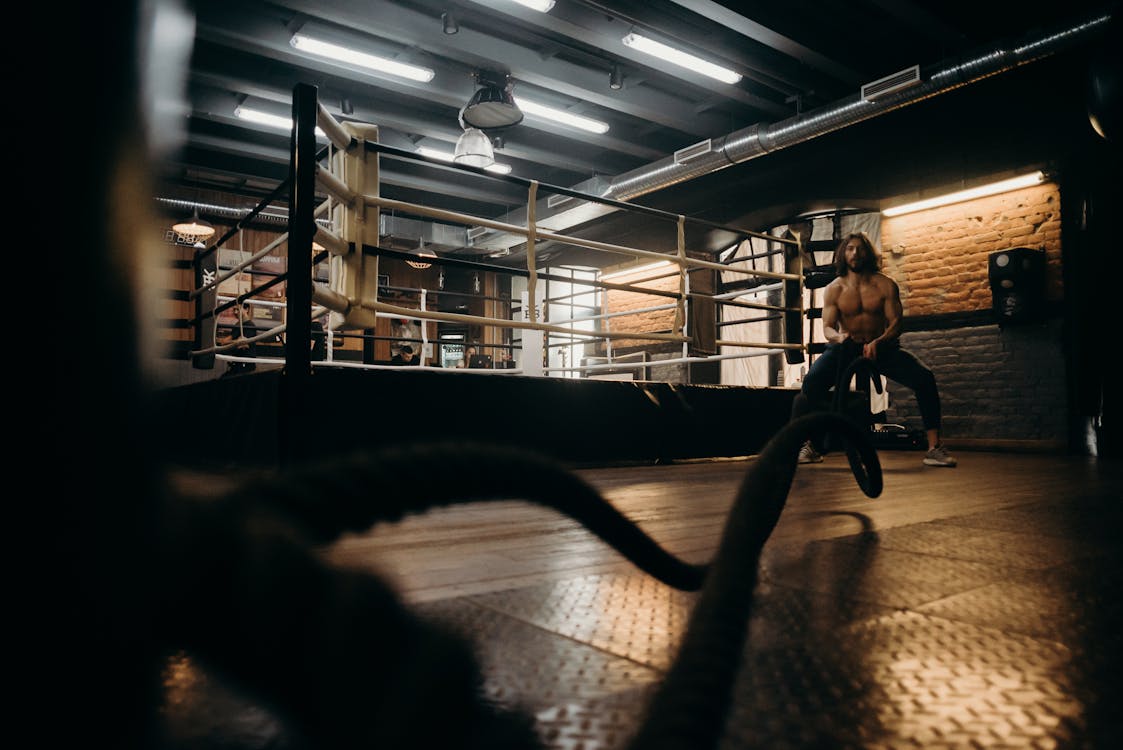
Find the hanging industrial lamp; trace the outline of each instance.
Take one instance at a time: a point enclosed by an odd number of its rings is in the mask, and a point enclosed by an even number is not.
[[[419,238],[419,248],[412,254],[420,258],[437,258],[436,254],[430,251],[425,248],[425,243],[423,238]],[[410,267],[421,270],[430,268],[432,264],[424,260],[407,260],[406,262]]]
[[[465,166],[484,168],[494,165],[494,150],[491,140],[482,130],[472,127],[468,127],[459,138],[456,145],[453,158],[454,163]]]
[[[180,241],[188,243],[193,243],[211,237],[216,231],[214,227],[200,218],[198,211],[198,207],[196,206],[190,219],[176,223],[172,226],[172,230],[176,233]]]
[[[510,127],[521,123],[524,116],[515,101],[512,92],[512,84],[508,76],[487,72],[477,72],[475,76],[480,87],[460,111],[459,117],[462,127],[486,130]]]

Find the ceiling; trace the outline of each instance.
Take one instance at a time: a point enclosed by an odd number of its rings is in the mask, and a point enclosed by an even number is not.
[[[458,112],[478,87],[474,74],[482,71],[508,74],[517,100],[530,100],[607,123],[608,132],[595,135],[530,115],[516,126],[488,133],[499,138],[495,161],[511,166],[511,180],[449,170],[434,162],[382,157],[382,195],[502,220],[525,214],[527,180],[537,180],[544,199],[552,186],[578,189],[752,231],[805,211],[878,204],[887,199],[1048,159],[1058,128],[1084,128],[1085,52],[1098,37],[1081,38],[1060,53],[853,123],[845,123],[781,149],[628,192],[612,189],[613,181],[666,162],[679,149],[758,126],[801,121],[856,96],[864,85],[917,64],[923,73],[951,59],[1075,24],[1102,11],[1113,14],[1115,3],[1072,0],[1033,9],[1013,0],[777,0],[771,3],[698,0],[558,0],[546,14],[507,0],[281,0],[274,2],[201,0],[190,5],[196,27],[184,93],[189,114],[181,143],[162,164],[160,197],[191,200],[205,190],[227,193],[230,207],[249,207],[288,177],[288,132],[247,122],[234,115],[239,106],[289,117],[295,85],[315,85],[319,100],[336,118],[378,124],[380,142],[409,152],[423,146],[451,153],[461,133]],[[289,44],[297,31],[434,70],[433,80],[421,83],[311,57]],[[659,60],[621,43],[628,32],[643,33],[729,67],[743,77],[732,85]],[[608,242],[674,245],[670,222],[617,212],[581,230]],[[520,246],[453,242],[442,249],[452,256],[515,251],[499,262],[516,262]],[[689,239],[715,248],[733,235],[702,227]],[[455,20],[456,33],[445,33],[443,17]],[[609,86],[614,66],[619,71],[620,89]]]

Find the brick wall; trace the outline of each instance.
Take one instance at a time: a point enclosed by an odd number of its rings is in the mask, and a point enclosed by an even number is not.
[[[1056,319],[1037,324],[999,328],[997,324],[947,330],[913,332],[902,335],[902,344],[933,370],[939,386],[943,416],[943,434],[949,444],[963,446],[1032,448],[1057,451],[1064,450],[1067,432],[1066,378],[1062,358],[1061,321]],[[922,422],[911,390],[890,383],[888,421],[919,428]]]
[[[612,341],[613,351],[618,354],[643,351],[654,364],[649,367],[648,376],[651,381],[673,383],[690,383],[689,367],[683,363],[657,364],[661,361],[682,358],[682,343],[642,339],[619,338]],[[608,322],[609,329],[615,331],[662,333],[675,332],[676,310],[671,308],[662,310],[650,310],[612,317]],[[609,281],[619,284],[630,284],[664,292],[679,293],[680,281],[676,266],[668,265],[662,268],[643,270],[636,273],[616,275]],[[655,296],[639,292],[608,290],[608,312],[618,313],[674,304],[676,299],[665,296]],[[604,355],[604,344],[598,344],[597,353]]]
[[[882,221],[883,271],[900,284],[906,321],[902,344],[933,369],[940,389],[944,418],[944,436],[950,444],[1064,450],[1068,428],[1066,372],[1060,320],[1056,318],[1039,323],[1014,325],[978,324],[993,307],[988,277],[989,254],[1017,247],[1045,248],[1047,261],[1047,298],[1050,303],[1063,301],[1060,236],[1060,196],[1056,184],[1045,184],[1014,192],[892,218]],[[889,420],[918,428],[921,422],[911,392],[891,384]],[[951,328],[932,324],[943,316],[975,313],[973,325]]]
[[[675,308],[622,315],[609,319],[607,323],[609,330],[616,331],[670,333],[675,326]],[[643,271],[627,275],[614,276],[610,281],[615,284],[628,284],[659,291],[678,294],[680,282],[676,267],[669,264],[665,268]],[[654,296],[640,292],[609,290],[607,312],[616,314],[675,303],[676,299],[665,296]],[[619,338],[612,341],[613,349],[619,352],[626,351],[650,350],[660,348],[666,343],[653,340]]]
[[[943,314],[988,309],[992,306],[988,278],[988,258],[991,253],[1016,247],[1045,248],[1047,261],[1047,297],[1051,300],[1061,300],[1060,196],[1056,184],[1048,183],[1004,194],[885,219],[881,226],[884,272],[900,284],[906,316]]]
[[[1068,430],[1067,387],[1060,318],[1039,323],[999,326],[990,316],[992,303],[987,264],[991,253],[1016,247],[1044,248],[1047,260],[1046,298],[1050,304],[1062,302],[1060,193],[1057,184],[1048,183],[999,195],[881,220],[880,233],[885,273],[900,284],[907,324],[901,343],[934,370],[940,388],[944,419],[943,436],[954,447],[1004,448],[1064,451]],[[912,391],[890,383],[889,421],[920,429],[921,422]],[[611,319],[614,330],[663,331],[673,326],[674,311],[653,311]],[[619,339],[612,344],[617,351],[645,349],[653,361],[680,356],[675,345]],[[657,305],[666,299],[625,292],[609,292],[610,309],[615,312]],[[669,382],[688,382],[688,370],[680,366],[652,366],[651,379]],[[648,287],[677,291],[677,277],[645,282]],[[623,277],[612,281],[634,283],[635,279]]]

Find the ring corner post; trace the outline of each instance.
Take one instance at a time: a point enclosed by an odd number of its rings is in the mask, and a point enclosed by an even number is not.
[[[217,322],[213,313],[216,303],[217,292],[213,282],[217,276],[217,250],[207,250],[196,248],[193,257],[194,283],[195,289],[205,290],[195,297],[193,347],[197,351],[211,347],[214,343]],[[216,362],[216,355],[212,352],[207,354],[192,356],[192,367],[196,369],[214,369]]]
[[[799,344],[801,348],[797,349],[791,348],[785,350],[786,363],[790,365],[803,363],[805,360],[803,352],[804,338],[803,322],[804,318],[803,303],[804,284],[798,280],[785,280],[783,285],[784,293],[784,341],[789,344]],[[802,250],[804,242],[801,238],[798,246],[789,246],[785,247],[786,272],[803,277]]]
[[[278,423],[282,464],[290,464],[307,458],[311,425],[311,351],[312,241],[315,228],[315,190],[316,146],[315,133],[318,111],[316,86],[298,83],[294,88],[292,104],[293,126],[290,153],[290,193],[286,299],[286,332],[285,361],[278,413]]]

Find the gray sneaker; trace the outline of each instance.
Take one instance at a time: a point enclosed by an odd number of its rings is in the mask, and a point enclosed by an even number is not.
[[[809,441],[804,443],[799,452],[798,459],[798,464],[817,463],[823,461],[823,457],[813,446]]]
[[[930,466],[934,466],[953,467],[957,465],[956,459],[950,455],[941,443],[927,451],[923,460],[923,464]]]

